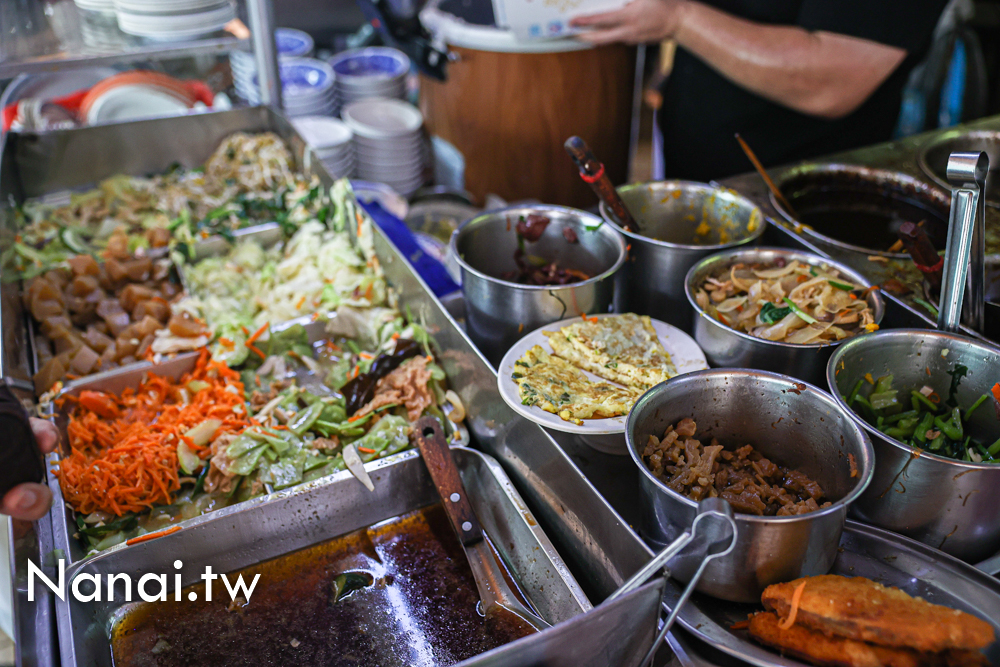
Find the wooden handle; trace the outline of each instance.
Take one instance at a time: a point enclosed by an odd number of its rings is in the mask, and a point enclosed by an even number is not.
[[[757,157],[755,153],[739,133],[735,133],[735,137],[744,152],[775,198],[785,209],[785,210],[793,219],[798,220],[798,214],[773,181],[762,164]]]
[[[585,141],[577,136],[573,136],[566,140],[564,147],[579,169],[581,177],[591,188],[608,209],[619,225],[631,232],[638,234],[640,229],[621,198],[605,173],[603,164],[598,161]]]
[[[920,225],[910,222],[905,222],[899,227],[898,235],[916,265],[922,270],[934,291],[940,288],[943,266],[943,260],[938,254],[925,230]]]
[[[444,508],[461,542],[467,547],[483,539],[483,532],[470,503],[452,454],[440,425],[434,417],[425,416],[415,424],[415,440],[433,481],[441,497]]]

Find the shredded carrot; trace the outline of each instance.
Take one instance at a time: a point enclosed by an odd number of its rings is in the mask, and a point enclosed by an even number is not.
[[[994,397],[1000,403],[1000,381],[993,386],[991,390]]]
[[[275,430],[289,430],[289,427],[285,425],[276,425],[272,427]]]
[[[360,366],[356,365],[353,370],[352,372],[351,379],[352,379],[356,378],[359,374],[360,370]]]
[[[262,385],[261,381],[260,376],[255,374],[254,379],[256,386],[260,387]]]
[[[802,595],[807,582],[804,580],[798,584],[793,593],[790,611],[788,617],[783,620],[779,623],[779,628],[783,630],[787,630],[792,627],[796,619]]]
[[[931,392],[927,397],[931,402],[936,404],[940,403],[941,399],[940,395],[939,395],[935,392]]]
[[[150,373],[137,388],[128,388],[119,396],[98,392],[82,393],[70,414],[66,433],[71,452],[60,461],[58,475],[63,496],[74,510],[86,514],[99,510],[118,516],[131,512],[139,512],[159,504],[171,504],[180,487],[176,447],[183,434],[193,427],[209,419],[218,419],[222,423],[216,433],[241,433],[249,423],[244,410],[233,412],[235,406],[243,406],[244,389],[238,374],[223,363],[212,361],[207,351],[203,351],[193,370],[175,381]],[[183,402],[177,390],[192,381],[206,382],[209,386],[191,395]]]
[[[374,359],[374,356],[368,353],[364,352],[360,352],[359,357],[364,360],[369,360]]]
[[[219,337],[218,341],[220,345],[228,349],[232,349],[235,348],[235,342],[229,339],[224,337]]]
[[[69,373],[65,373],[65,378],[69,380],[75,380],[80,378],[82,376],[80,376],[76,374]]]
[[[356,213],[357,227],[357,236],[360,237],[363,231],[363,219],[359,211]]]
[[[871,373],[866,373],[864,377],[864,379],[870,384],[874,386],[875,382]]]
[[[748,628],[750,624],[750,620],[742,620],[744,621],[739,621],[731,625],[730,628],[732,630],[739,630]]]
[[[172,526],[172,527],[151,533],[132,538],[126,541],[126,545],[133,545],[149,541],[175,533],[181,530],[182,526]]]
[[[262,336],[265,331],[271,326],[269,322],[263,325],[248,338],[246,345],[249,347]]]
[[[357,451],[368,454],[372,454],[376,452],[376,450],[370,448],[364,447],[359,447],[358,446]]]
[[[363,418],[365,416],[363,415],[355,415],[349,418],[346,420],[350,423],[357,421]]]
[[[245,336],[246,335],[248,336],[251,334],[250,333],[246,326],[242,326],[240,327]]]
[[[340,351],[342,348],[336,344],[332,341],[327,341],[326,343],[326,347],[331,350],[334,351]]]
[[[373,284],[369,283],[365,291],[364,295],[366,299],[370,301],[372,299],[373,291]]]
[[[626,249],[628,251],[632,250],[631,249],[631,244],[627,244]]]
[[[312,323],[313,322],[317,321],[320,317],[320,313],[318,312],[314,312],[311,318]]]
[[[307,298],[304,294],[299,300],[296,305],[296,310],[301,309],[305,302]]]
[[[256,354],[262,359],[266,359],[266,356],[263,351],[258,348],[251,343],[247,342],[246,346],[248,349]]]
[[[393,340],[397,340],[400,338],[400,334],[397,332],[396,332],[392,334],[391,339]]]

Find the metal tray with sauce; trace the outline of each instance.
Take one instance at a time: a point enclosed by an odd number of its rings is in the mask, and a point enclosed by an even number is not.
[[[341,473],[272,495],[260,502],[244,505],[239,512],[211,514],[173,534],[127,548],[115,547],[67,570],[67,586],[80,574],[129,573],[135,582],[145,573],[181,573],[183,586],[197,582],[207,565],[217,572],[233,572],[439,502],[428,472],[416,452],[409,452],[394,460],[379,461],[371,473],[376,489],[371,493],[349,473]],[[528,598],[545,618],[556,624],[590,610],[590,603],[496,461],[471,449],[460,448],[453,450],[474,509]],[[114,622],[130,609],[124,600],[82,603],[69,596],[55,604],[63,665],[112,665],[108,633]],[[175,569],[175,560],[184,562],[180,570]],[[655,622],[649,617],[650,631]]]
[[[403,305],[424,324],[438,344],[437,360],[464,404],[473,445],[497,458],[587,594],[595,601],[607,596],[648,560],[652,553],[578,469],[564,450],[541,428],[517,416],[499,398],[494,371],[404,258],[378,228],[374,230],[374,248],[386,277]],[[202,164],[216,144],[231,133],[273,131],[286,140],[299,164],[316,173],[327,188],[333,182],[285,117],[264,107],[252,108],[34,134],[7,133],[0,144],[0,252],[17,235],[16,220],[10,207],[28,198],[77,187],[120,173],[137,175],[162,172],[175,163],[191,168]],[[59,653],[51,618],[55,610],[53,596],[46,591],[32,603],[27,600],[27,558],[39,564],[50,577],[55,575],[52,564],[52,524],[61,521],[62,506],[56,506],[49,516],[34,524],[20,523],[14,528],[21,537],[12,545],[15,633],[22,666],[59,664]],[[640,617],[659,603],[647,586],[647,593],[631,599],[631,604],[603,606],[523,642],[554,641],[522,655],[576,655],[599,664],[612,664],[599,658],[626,645],[632,647],[634,664],[653,640],[637,624]],[[34,400],[30,382],[30,342],[23,332],[23,316],[16,286],[0,285],[0,320],[3,324],[0,375],[27,403]],[[578,647],[594,647],[598,651],[580,652]],[[601,637],[603,644],[581,641]]]

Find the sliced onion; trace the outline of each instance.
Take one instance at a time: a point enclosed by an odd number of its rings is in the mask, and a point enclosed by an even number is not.
[[[791,333],[784,342],[795,344],[807,344],[815,342],[831,327],[831,323],[815,323]]]
[[[745,266],[741,264],[736,264],[731,267],[730,274],[730,279],[734,286],[741,290],[747,291],[754,282],[751,280],[742,278],[737,276],[737,269]]]
[[[732,311],[743,305],[747,300],[747,296],[737,296],[728,298],[723,301],[716,306],[717,312],[727,313]]]
[[[794,301],[798,301],[805,290],[821,284],[829,286],[826,280],[822,278],[814,278],[798,285],[790,291],[788,296]]]
[[[763,270],[754,270],[753,272],[758,278],[765,279],[774,279],[783,277],[791,273],[800,267],[799,261],[793,261],[782,267]]]

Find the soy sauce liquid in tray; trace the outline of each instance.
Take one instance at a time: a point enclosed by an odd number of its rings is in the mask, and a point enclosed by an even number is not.
[[[115,667],[147,666],[290,665],[371,667],[449,665],[508,643],[534,631],[513,615],[485,618],[477,611],[478,592],[464,554],[440,505],[434,505],[240,571],[248,584],[258,572],[261,576],[248,604],[232,603],[223,583],[215,580],[212,602],[204,602],[204,585],[185,588],[182,602],[140,603],[115,623],[111,639]],[[350,584],[336,602],[335,578],[348,572]],[[188,590],[198,593],[198,602],[186,601]]]

